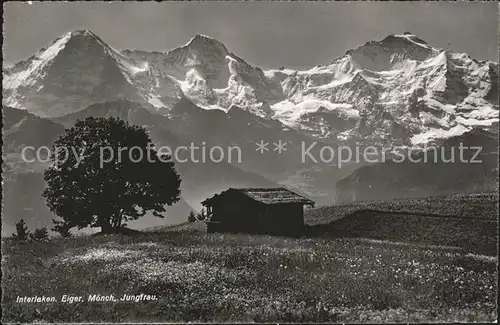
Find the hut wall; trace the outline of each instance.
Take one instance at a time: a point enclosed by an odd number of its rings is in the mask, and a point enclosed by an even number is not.
[[[207,232],[232,232],[255,233],[283,235],[291,235],[300,234],[304,227],[303,205],[299,203],[273,204],[265,204],[237,195],[228,195],[213,202],[211,207],[213,215],[207,226]]]
[[[304,225],[303,210],[303,205],[296,203],[289,203],[287,204],[282,204],[266,205],[266,211],[264,219],[263,217],[264,222],[261,227],[266,230],[265,232],[276,234],[295,234],[301,231]]]
[[[212,207],[213,215],[207,229],[210,232],[220,231],[221,232],[258,232],[259,226],[259,222],[262,218],[264,205],[246,198],[235,195],[228,195],[225,197],[220,199],[213,203]]]

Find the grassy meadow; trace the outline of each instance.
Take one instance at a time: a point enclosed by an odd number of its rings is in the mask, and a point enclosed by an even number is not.
[[[305,215],[307,224],[313,225],[322,224],[326,224],[348,216],[353,215],[361,211],[373,211],[382,212],[389,216],[392,213],[406,213],[418,215],[453,217],[468,219],[476,219],[497,221],[498,217],[499,201],[498,193],[484,193],[482,194],[442,196],[419,198],[406,198],[383,201],[361,201],[353,203],[330,206],[325,206],[310,210]]]
[[[77,236],[73,238],[53,238],[47,242],[17,243],[7,238],[2,239],[2,322],[188,322],[399,322],[488,322],[497,320],[497,225],[498,195],[479,195],[397,200],[380,202],[360,202],[353,204],[313,209],[306,212],[309,233],[301,238],[293,238],[238,234],[207,234],[202,222],[153,229],[127,235]],[[136,295],[141,293],[155,296],[155,300],[135,302],[125,301],[90,302],[86,299],[93,294],[121,296],[125,294]],[[35,296],[54,296],[58,302],[16,303],[16,297]],[[83,297],[81,302],[61,302],[63,295]]]
[[[397,242],[410,243],[421,246],[441,246],[452,247],[463,252],[476,253],[493,256],[498,256],[498,194],[476,194],[474,195],[459,195],[438,197],[359,202],[352,204],[317,208],[306,212],[306,221],[309,225],[308,229],[310,233],[318,236],[334,238],[365,238]]]
[[[496,299],[497,289],[497,257],[458,252],[452,249],[434,249],[352,238],[291,238],[235,234],[205,234],[200,223],[189,225],[152,230],[138,235],[81,236],[67,239],[55,238],[46,243],[15,244],[5,238],[2,247],[3,322],[158,322],[162,321],[183,322],[189,321],[210,322],[472,322],[489,322],[497,319]],[[15,297],[39,295],[60,297],[65,294],[86,297],[90,294],[113,294],[117,296],[140,293],[156,295],[158,300],[137,302],[17,303]]]

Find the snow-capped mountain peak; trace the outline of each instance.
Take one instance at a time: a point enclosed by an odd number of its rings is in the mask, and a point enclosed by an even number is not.
[[[413,34],[398,34],[390,35],[379,41],[370,41],[355,49],[347,51],[346,54],[352,57],[353,61],[362,68],[374,71],[384,71],[401,68],[409,60],[420,62],[429,59],[441,51],[430,46],[424,41]]]
[[[76,30],[64,34],[58,38],[48,47],[39,51],[32,57],[15,65],[4,77],[3,86],[4,104],[15,107],[28,109],[32,113],[46,117],[65,115],[82,109],[96,102],[107,101],[119,98],[125,98],[144,103],[149,107],[163,111],[182,97],[182,93],[178,84],[166,75],[151,68],[148,62],[130,58],[110,46],[90,30]]]
[[[96,102],[124,98],[142,103],[147,107],[164,115],[184,97],[204,109],[216,109],[228,112],[231,107],[238,107],[262,118],[277,120],[289,127],[324,141],[359,141],[389,145],[397,140],[411,146],[462,133],[475,127],[490,128],[498,123],[498,63],[474,60],[464,53],[455,53],[436,48],[412,33],[394,34],[377,41],[371,41],[347,52],[327,65],[316,66],[308,70],[279,69],[266,71],[251,65],[213,37],[197,34],[184,45],[164,53],[135,50],[116,51],[88,29],[66,33],[29,59],[4,70],[4,102],[11,106],[22,107],[42,116],[56,116],[71,113]]]
[[[197,34],[193,37],[192,37],[187,44],[181,47],[186,48],[202,50],[207,51],[213,51],[211,52],[218,51],[223,53],[227,53],[229,52],[224,44],[216,39],[206,35],[202,34]]]
[[[78,30],[65,33],[54,41],[46,48],[40,50],[27,60],[19,62],[11,68],[8,75],[4,77],[3,89],[14,89],[23,86],[32,86],[38,77],[43,77],[44,72],[43,70],[55,62],[55,60],[64,56],[71,56],[75,55],[77,51],[81,51],[87,54],[89,49],[101,52],[109,51],[108,46],[99,38],[95,34],[88,30]]]
[[[275,113],[274,117],[289,126],[325,140],[344,141],[356,141],[389,145],[396,140],[411,145],[419,145],[462,133],[476,127],[494,128],[498,121],[498,63],[474,60],[464,53],[454,53],[433,47],[412,33],[388,35],[382,40],[368,42],[358,48],[347,51],[345,55],[324,66],[318,66],[306,71],[298,71],[287,69],[266,71],[266,76],[281,85],[286,99],[272,104],[271,108]]]

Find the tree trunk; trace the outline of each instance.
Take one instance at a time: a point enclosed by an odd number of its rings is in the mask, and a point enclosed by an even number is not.
[[[107,234],[112,233],[113,228],[110,222],[103,221],[102,225],[101,226],[101,231],[102,233],[106,233]]]
[[[112,219],[112,224],[113,228],[117,229],[118,228],[121,226],[121,216],[120,214],[116,214],[112,216],[111,221]]]

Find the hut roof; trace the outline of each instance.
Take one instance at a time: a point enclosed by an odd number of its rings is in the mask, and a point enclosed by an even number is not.
[[[298,203],[314,206],[314,201],[307,198],[291,191],[285,188],[231,188],[219,194],[217,194],[210,198],[209,198],[202,202],[203,205],[207,205],[227,193],[233,192],[237,192],[242,194],[256,201],[266,204]]]

